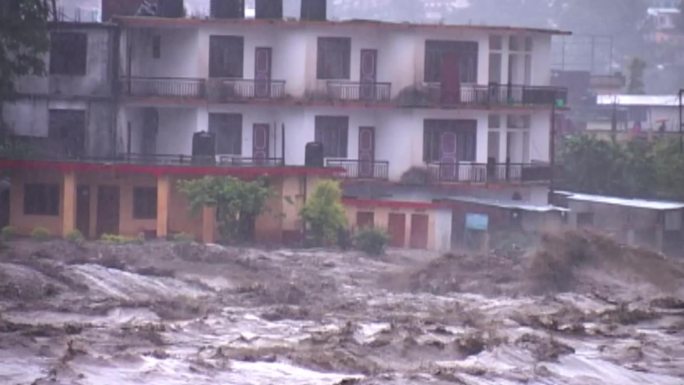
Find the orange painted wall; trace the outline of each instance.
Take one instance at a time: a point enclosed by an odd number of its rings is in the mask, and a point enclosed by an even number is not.
[[[299,233],[302,227],[299,213],[305,202],[305,194],[310,196],[321,179],[316,177],[306,177],[292,176],[271,179],[272,196],[267,202],[267,210],[257,218],[255,236],[256,242],[269,243],[279,243],[283,241],[283,232]],[[155,234],[157,227],[157,219],[133,219],[133,191],[135,187],[157,187],[157,178],[149,175],[137,175],[110,173],[77,173],[76,178],[76,186],[90,186],[90,230],[87,236],[94,237],[97,225],[97,209],[98,185],[119,186],[119,235],[135,237],[144,232]],[[11,177],[10,200],[10,224],[16,227],[21,234],[29,234],[36,226],[45,227],[54,235],[60,235],[62,227],[62,199],[60,199],[60,216],[31,216],[23,214],[23,192],[24,184],[33,182],[48,183],[58,183],[62,192],[63,175],[57,172],[43,172],[16,172]],[[168,226],[169,234],[182,233],[192,234],[197,240],[202,239],[202,213],[191,214],[186,196],[177,190],[177,182],[183,177],[173,177],[171,181]],[[216,228],[215,235],[219,232]]]
[[[178,181],[183,178],[171,178],[171,189],[169,201],[169,234],[175,234],[179,233],[192,234],[199,241],[202,237],[202,214],[201,210],[195,213],[190,211],[189,203],[187,197],[177,189]]]
[[[435,211],[431,210],[403,209],[380,207],[367,207],[359,208],[346,204],[345,208],[347,220],[350,230],[357,231],[356,218],[358,212],[374,212],[374,227],[387,231],[390,213],[398,213],[405,214],[406,218],[405,227],[405,243],[404,247],[409,248],[411,229],[411,214],[423,214],[428,215],[428,250],[438,250],[436,239],[435,218]]]
[[[63,211],[62,204],[63,176],[57,172],[45,171],[14,171],[10,177],[10,217],[9,224],[16,228],[17,233],[24,235],[29,235],[35,227],[42,227],[48,230],[53,236],[57,236],[61,235],[62,227],[62,217]],[[59,216],[24,215],[24,183],[52,183],[59,184],[60,188],[59,207]]]

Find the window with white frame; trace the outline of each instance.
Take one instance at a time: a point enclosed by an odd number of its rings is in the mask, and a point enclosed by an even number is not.
[[[529,130],[531,123],[531,119],[530,115],[518,114],[510,114],[506,116],[506,150],[507,158],[513,163],[529,163],[530,159],[530,139]]]
[[[490,49],[489,58],[489,83],[501,84],[502,80],[502,69],[503,47],[503,37],[499,35],[491,35],[489,39],[489,45]]]
[[[532,61],[533,39],[529,36],[513,35],[509,37],[509,48],[508,79],[509,84],[531,85]]]

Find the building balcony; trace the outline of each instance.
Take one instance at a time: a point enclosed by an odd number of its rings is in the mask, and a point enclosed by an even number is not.
[[[326,167],[338,168],[345,170],[343,177],[347,179],[358,179],[381,180],[388,180],[389,170],[389,161],[383,161],[355,160],[347,159],[326,159]]]
[[[208,81],[208,97],[211,102],[224,102],[254,100],[260,100],[281,99],[286,97],[285,88],[286,81],[282,80],[264,80],[244,79],[222,78],[213,78]]]
[[[53,154],[42,153],[42,154],[30,153],[7,157],[8,159],[38,161],[71,162],[76,162],[100,164],[124,164],[154,166],[199,166],[222,167],[277,167],[284,166],[284,162],[282,158],[252,158],[246,157],[221,155],[217,156],[196,156],[184,154],[150,154],[128,153],[120,154],[108,157],[77,155]]]
[[[463,84],[455,90],[445,91],[440,83],[428,83],[423,87],[411,89],[402,93],[399,98],[399,104],[406,107],[426,107],[435,106],[444,107],[455,106],[492,107],[550,107],[555,106],[563,109],[567,103],[567,89],[563,88],[547,86],[505,85],[501,84],[479,85]]]
[[[429,163],[430,176],[432,181],[438,183],[515,183],[538,182],[547,182],[551,180],[551,166],[547,164],[497,163],[491,163],[489,164],[481,163],[447,162]]]
[[[382,103],[389,102],[391,98],[391,83],[387,82],[376,83],[362,82],[334,81],[328,81],[326,85],[325,95],[331,100],[338,101],[349,101],[371,103]]]
[[[197,78],[181,78],[159,77],[125,77],[120,80],[120,90],[123,95],[135,97],[161,97],[184,98],[203,98],[205,95],[205,80]]]

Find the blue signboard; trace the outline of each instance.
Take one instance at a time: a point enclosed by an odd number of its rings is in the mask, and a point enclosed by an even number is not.
[[[488,215],[482,214],[477,214],[467,213],[466,216],[466,229],[472,230],[476,230],[485,231],[488,229],[488,222],[489,220]]]

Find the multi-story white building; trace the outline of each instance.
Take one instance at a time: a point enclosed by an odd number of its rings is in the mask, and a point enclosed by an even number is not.
[[[28,234],[34,226],[44,226],[64,236],[74,229],[95,238],[105,233],[166,235],[186,231],[210,242],[216,230],[211,209],[203,211],[202,224],[187,216],[187,204],[174,181],[207,175],[268,176],[274,193],[268,209],[255,223],[256,239],[273,242],[301,239],[304,227],[297,214],[317,181],[324,177],[346,177],[344,202],[352,229],[372,225],[388,230],[392,245],[443,250],[463,246],[489,230],[546,228],[561,221],[561,210],[547,205],[555,110],[566,108],[566,90],[551,86],[551,36],[565,32],[555,30],[465,25],[412,24],[354,20],[326,20],[327,0],[276,1],[256,0],[252,18],[247,18],[243,0],[211,0],[211,17],[188,17],[182,0],[160,0],[139,5],[138,0],[110,2],[103,17],[121,12],[139,15],[114,17],[113,23],[56,23],[51,26],[51,47],[46,59],[48,76],[21,78],[17,85],[21,98],[3,105],[3,116],[12,135],[32,144],[32,153],[18,158],[0,155],[0,166],[11,171],[9,198],[0,199],[0,212],[9,211],[9,223]]]
[[[124,153],[191,155],[193,134],[204,130],[215,133],[218,158],[237,164],[258,162],[304,166],[306,143],[323,142],[327,164],[347,168],[349,178],[400,180],[410,168],[427,169],[442,182],[476,182],[545,179],[549,174],[540,168],[547,167],[553,106],[564,107],[565,91],[550,86],[551,36],[564,33],[554,30],[477,26],[396,24],[372,21],[283,20],[281,14],[259,16],[259,8],[255,19],[225,18],[190,19],[184,18],[118,17],[121,30],[120,56],[121,102],[118,119],[118,151]]]

